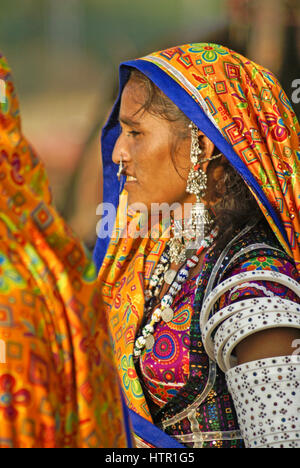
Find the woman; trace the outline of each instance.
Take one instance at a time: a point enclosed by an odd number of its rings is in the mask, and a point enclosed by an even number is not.
[[[214,44],[188,44],[124,63],[120,69],[120,94],[102,136],[104,175],[104,202],[119,206],[117,175],[128,176],[122,194],[112,239],[103,239],[111,227],[101,226],[95,256],[99,269],[99,282],[105,302],[122,386],[131,414],[139,446],[156,445],[151,436],[157,426],[181,444],[192,447],[299,447],[299,387],[300,364],[295,347],[299,339],[300,300],[299,209],[300,192],[299,173],[299,125],[290,103],[273,74],[231,50]],[[151,217],[145,224],[143,217],[153,206],[152,215],[159,221],[158,207],[161,203],[177,205],[171,218],[171,239],[164,219],[156,226]],[[127,196],[129,208],[124,222],[124,200]],[[190,215],[181,214],[179,208],[190,207]],[[126,229],[136,226],[134,235],[126,235]],[[146,228],[148,236],[137,235]]]
[[[118,379],[114,366],[106,319],[101,312],[101,301],[95,284],[96,270],[84,247],[57,213],[51,203],[51,196],[45,171],[43,166],[22,134],[18,102],[10,70],[5,58],[0,54],[0,190],[0,267],[0,378],[0,447],[29,448],[42,448],[127,447],[127,442]]]

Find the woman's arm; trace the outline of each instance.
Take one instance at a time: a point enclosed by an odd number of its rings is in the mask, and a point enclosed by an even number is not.
[[[238,365],[252,361],[277,356],[283,356],[295,354],[295,340],[300,339],[300,330],[291,328],[276,328],[262,331],[248,337],[237,345],[234,353],[236,356]]]
[[[287,264],[277,262],[278,271],[256,270],[237,272],[215,288],[210,299],[203,306],[201,323],[202,337],[205,348],[211,358],[216,360],[220,368],[224,371],[229,391],[232,396],[242,434],[247,448],[300,447],[300,358],[295,347],[300,337],[300,287],[296,277],[286,274],[293,270],[286,270]],[[221,296],[221,300],[217,312],[211,313],[212,304]]]

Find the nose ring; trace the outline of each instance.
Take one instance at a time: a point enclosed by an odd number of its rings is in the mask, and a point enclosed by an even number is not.
[[[123,168],[123,166],[122,156],[121,154],[119,165],[119,169],[117,175],[119,182],[122,174]]]

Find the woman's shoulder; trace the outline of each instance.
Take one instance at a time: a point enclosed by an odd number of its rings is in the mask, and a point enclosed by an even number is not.
[[[234,302],[251,297],[268,297],[279,296],[294,302],[299,302],[299,297],[292,287],[293,281],[299,283],[299,274],[297,270],[293,259],[285,252],[266,221],[260,222],[240,240],[236,253],[229,257],[227,264],[224,266],[218,281],[219,283],[242,274],[246,280],[228,289],[220,299],[218,308],[227,306]]]
[[[277,268],[284,268],[288,265],[291,266],[291,273],[295,279],[299,280],[299,276],[293,259],[284,249],[272,230],[266,219],[263,219],[251,227],[241,236],[237,240],[227,254],[227,262],[223,262],[223,269],[220,273],[222,277],[238,268],[243,271],[258,269],[260,270],[269,269],[276,271]]]

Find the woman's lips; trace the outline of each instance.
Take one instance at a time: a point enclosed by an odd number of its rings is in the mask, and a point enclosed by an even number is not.
[[[135,177],[131,176],[128,175],[126,179],[125,187],[126,186],[131,185],[137,183],[137,179]]]
[[[128,175],[126,181],[127,182],[137,182],[137,179],[135,177],[131,176]]]

